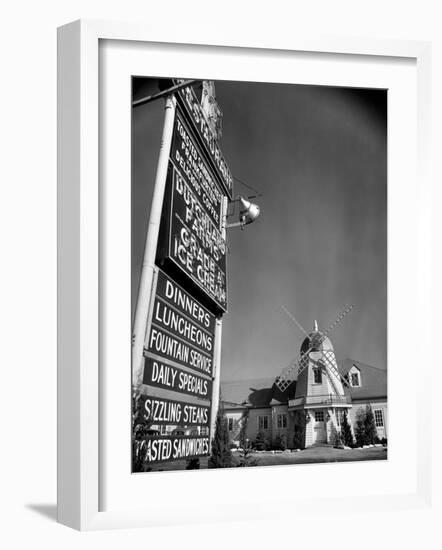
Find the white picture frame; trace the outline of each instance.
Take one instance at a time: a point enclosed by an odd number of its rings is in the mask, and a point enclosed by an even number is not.
[[[289,476],[295,467],[262,469],[251,471],[194,472],[159,474],[137,482],[159,498],[143,506],[134,504],[126,492],[108,509],[103,509],[102,486],[112,468],[102,468],[103,439],[102,426],[103,403],[109,400],[109,386],[103,388],[100,382],[103,365],[100,345],[103,301],[100,220],[102,185],[100,178],[100,45],[103,41],[124,44],[126,49],[142,44],[165,45],[177,55],[196,49],[209,59],[216,47],[234,57],[246,54],[279,56],[281,63],[293,53],[302,52],[308,63],[314,56],[353,60],[360,64],[365,59],[393,60],[408,59],[415,64],[417,84],[417,107],[416,154],[419,186],[412,174],[410,193],[418,192],[418,208],[412,229],[417,241],[410,247],[413,260],[418,264],[416,285],[410,291],[413,308],[423,318],[430,318],[430,263],[428,246],[430,231],[431,186],[428,178],[429,124],[431,109],[429,98],[430,78],[430,44],[425,42],[369,40],[346,37],[295,37],[270,44],[264,39],[230,38],[216,44],[181,33],[169,36],[162,30],[148,32],[143,25],[96,21],[78,21],[59,28],[58,38],[58,285],[58,522],[82,530],[146,526],[211,521],[211,506],[204,506],[196,516],[179,495],[192,493],[192,485],[202,486],[211,475],[220,486],[230,482],[242,487],[231,505],[226,508],[221,497],[216,504],[221,520],[246,519],[272,516],[271,507],[264,511],[265,498],[271,503],[270,495],[263,492],[261,500],[252,490],[258,475],[268,487],[276,477]],[[419,380],[413,386],[416,396],[415,416],[410,424],[413,434],[414,463],[406,466],[413,469],[412,490],[354,495],[345,491],[330,497],[319,489],[307,500],[300,501],[289,493],[280,498],[288,512],[307,513],[310,505],[326,509],[336,505],[350,509],[391,509],[428,506],[431,495],[431,476],[429,442],[431,406],[425,393],[430,375],[430,364],[421,364]],[[160,497],[161,487],[167,487],[167,494],[176,486],[177,498],[175,505]],[[429,347],[430,334],[422,333],[419,346]],[[393,460],[401,461],[400,454],[392,451]],[[353,470],[356,465],[339,465]],[[412,349],[408,362],[416,356]]]

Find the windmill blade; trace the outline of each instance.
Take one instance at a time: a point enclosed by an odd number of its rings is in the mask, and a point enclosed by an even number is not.
[[[295,371],[297,364],[298,359],[291,363],[283,370],[281,374],[278,378],[275,383],[279,390],[283,392],[288,388],[293,381],[291,374]]]
[[[312,348],[310,348],[305,352],[298,356],[283,370],[281,374],[278,378],[276,382],[277,387],[282,391],[285,391],[294,379],[290,377],[297,367],[297,375],[301,372],[307,367],[308,363],[308,354]]]
[[[325,339],[328,335],[342,320],[353,308],[355,306],[352,304],[350,305],[346,305],[343,310],[339,313],[334,322],[332,322],[329,326],[323,333],[323,338],[321,342]]]
[[[332,364],[330,364],[329,360],[324,358],[324,351],[322,354],[322,360],[318,360],[310,359],[313,363],[322,369],[324,369],[326,374],[329,378],[331,384],[336,395],[340,395],[339,389],[336,385],[336,381],[331,374],[330,371],[336,375],[336,370]],[[339,373],[337,374],[338,380],[340,379]]]
[[[329,369],[341,383],[347,387],[349,387],[347,382],[346,381],[341,375],[338,368],[335,365],[331,359],[330,361],[330,357],[326,355],[326,351],[323,355],[324,359],[324,363],[327,369]]]
[[[281,374],[278,378],[276,382],[277,387],[282,391],[285,391],[292,382],[293,381],[292,374],[298,366],[301,360],[302,355],[297,357],[297,358],[290,362],[290,364],[283,370]]]
[[[298,364],[299,364],[298,369],[298,375],[302,373],[307,367],[309,363],[309,354],[312,350],[314,348],[310,347],[306,352],[301,355]]]
[[[326,351],[324,352],[323,353],[324,361],[326,365],[336,376],[341,382],[343,384],[348,388],[350,388],[349,384],[348,383],[345,379],[346,378],[342,377],[338,369],[330,358],[329,356],[333,354],[334,357],[334,353],[330,351]]]
[[[340,378],[340,374],[338,370],[333,361],[333,359],[335,359],[334,353],[330,350],[326,350],[324,351],[323,352],[323,356],[324,362],[329,369],[338,377],[338,380]]]
[[[303,333],[306,337],[309,337],[309,335],[299,322],[297,320],[288,310],[283,304],[281,307],[283,310],[287,315],[297,326]]]
[[[286,391],[292,382],[292,380],[284,379],[280,377],[275,383],[279,390],[282,392]]]
[[[299,376],[307,367],[309,363],[309,354],[313,349],[313,344],[311,344],[309,348],[304,352],[300,354],[297,358],[290,363],[289,366],[284,369],[276,382],[277,387],[284,392],[291,383],[294,380],[289,377],[298,366],[297,375]],[[325,337],[326,336],[319,338],[315,339],[315,346],[322,343]],[[310,337],[308,334],[307,336],[309,339]]]

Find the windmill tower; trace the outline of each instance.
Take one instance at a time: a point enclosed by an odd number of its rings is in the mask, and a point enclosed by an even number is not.
[[[306,335],[301,345],[299,357],[289,365],[278,379],[276,383],[283,392],[292,381],[292,375],[297,368],[297,382],[294,398],[289,401],[289,411],[294,415],[294,430],[295,444],[302,448],[317,444],[336,444],[343,416],[351,407],[350,399],[345,395],[344,386],[348,384],[340,375],[332,343],[328,335],[332,330],[353,307],[348,305],[326,331],[320,331],[315,320],[313,331],[308,334],[303,330]]]

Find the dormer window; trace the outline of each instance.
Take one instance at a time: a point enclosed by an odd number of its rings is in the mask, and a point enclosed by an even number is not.
[[[361,378],[359,369],[354,365],[353,366],[349,372],[349,380],[351,387],[360,387],[361,385]]]

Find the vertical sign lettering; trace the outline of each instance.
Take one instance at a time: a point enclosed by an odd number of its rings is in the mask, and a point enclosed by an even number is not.
[[[184,275],[190,279],[205,299],[214,304],[214,311],[225,312],[227,308],[226,255],[227,247],[222,232],[224,194],[218,177],[207,160],[207,155],[203,150],[178,109],[175,123],[168,175],[168,191],[169,202],[167,206],[169,214],[163,221],[162,233],[166,241],[165,257],[161,258],[167,269],[167,262],[172,262]]]

